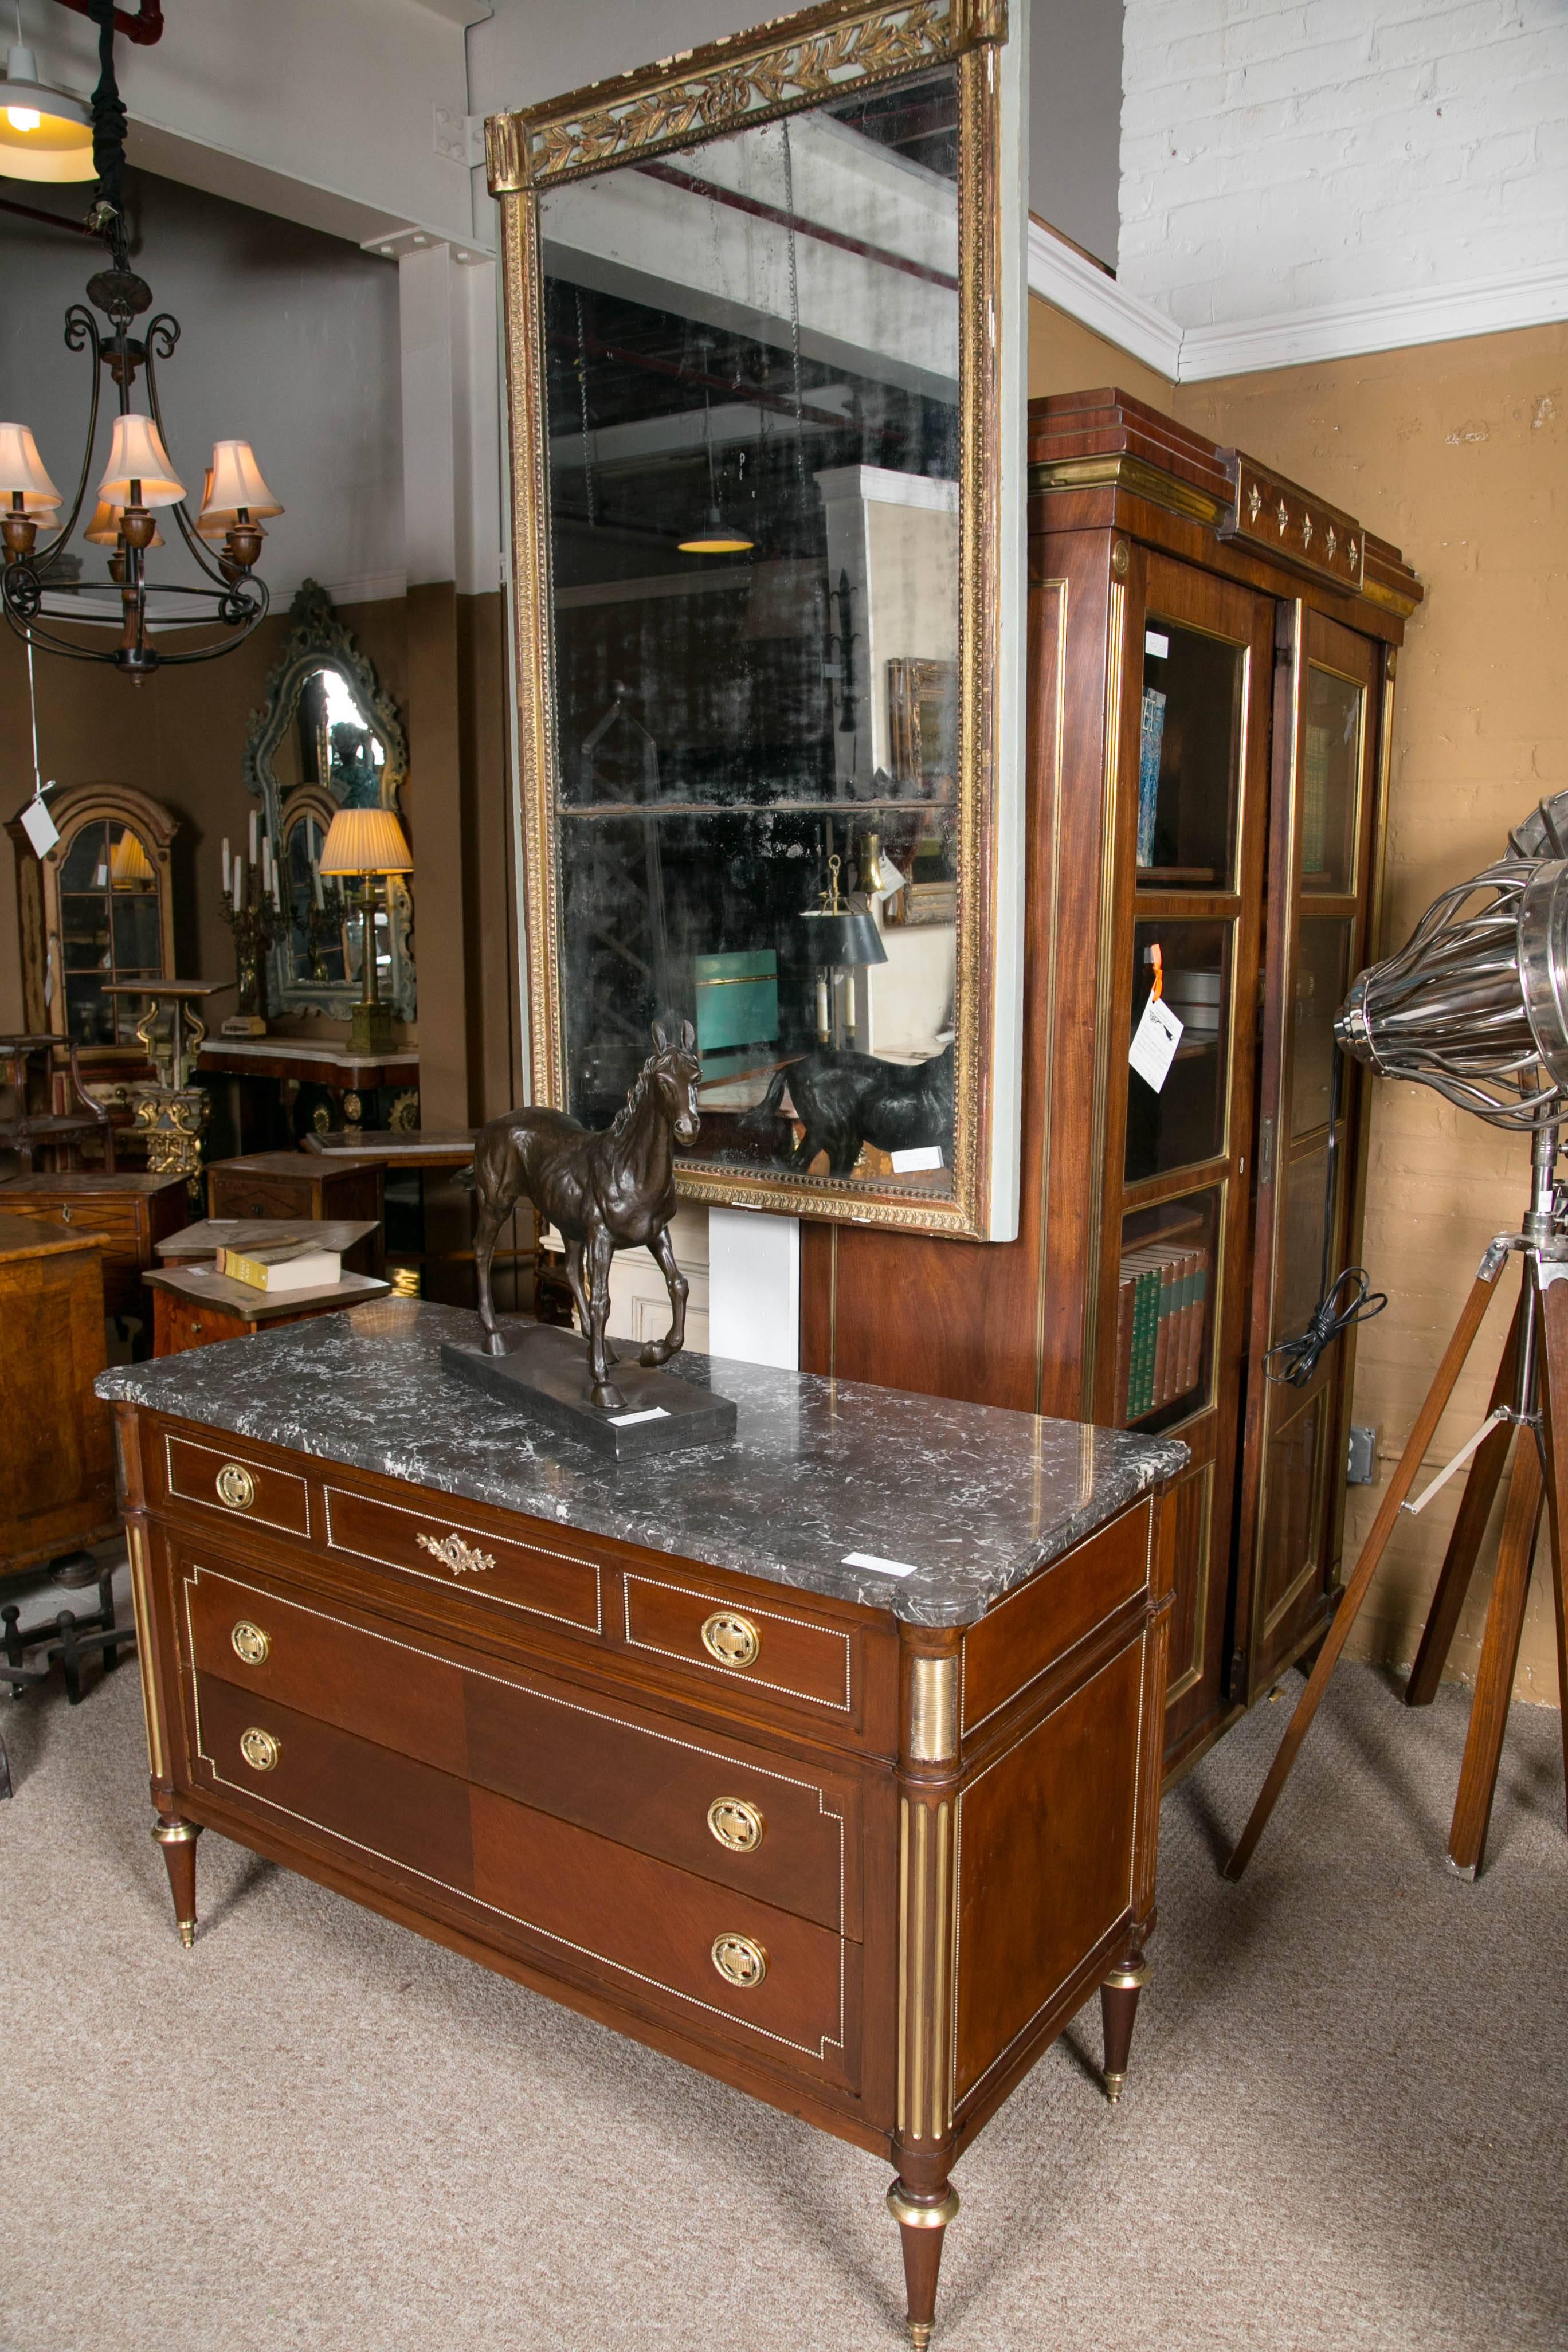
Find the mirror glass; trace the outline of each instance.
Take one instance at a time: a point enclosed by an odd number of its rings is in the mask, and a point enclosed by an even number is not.
[[[387,806],[401,814],[399,797],[406,762],[402,726],[374,670],[335,618],[323,591],[308,583],[290,609],[295,629],[273,674],[247,751],[247,780],[262,794],[265,831],[277,848],[280,917],[270,957],[272,1001],[277,1008],[346,1017],[361,995],[362,931],[357,888],[351,877],[321,876],[319,856],[332,816],[339,808]],[[402,1020],[416,1014],[408,877],[380,877],[381,908],[375,920],[380,992]]]
[[[668,1007],[694,1023],[703,1070],[694,1165],[794,1171],[908,1193],[952,1196],[957,929],[960,390],[957,73],[947,64],[691,147],[547,188],[539,197],[556,736],[555,853],[567,1108],[591,1127],[607,1123],[639,1072],[655,1014]]]
[[[65,843],[59,862],[60,931],[67,1037],[78,1045],[135,1044],[135,1024],[145,1010],[145,1002],[105,994],[105,982],[163,976],[162,927],[157,867],[148,845],[133,829],[119,822],[96,818],[82,824]]]

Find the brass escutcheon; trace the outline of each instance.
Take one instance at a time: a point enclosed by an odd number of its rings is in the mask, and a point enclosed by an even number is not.
[[[711,1835],[728,1851],[749,1852],[756,1848],[762,1841],[765,1827],[764,1817],[756,1807],[742,1799],[720,1798],[710,1806],[707,1818]]]
[[[242,1620],[236,1623],[231,1632],[231,1644],[237,1656],[248,1665],[256,1666],[265,1662],[270,1651],[270,1637],[251,1621]]]
[[[702,1644],[716,1662],[728,1668],[743,1669],[752,1665],[760,1654],[762,1635],[754,1622],[737,1612],[722,1610],[709,1616],[701,1627]]]
[[[250,1472],[238,1464],[227,1463],[219,1470],[216,1483],[217,1495],[226,1507],[237,1510],[247,1510],[254,1501],[256,1493],[255,1480]]]
[[[263,1729],[252,1727],[242,1733],[239,1744],[244,1759],[255,1771],[263,1772],[274,1769],[279,1760],[280,1744],[275,1737]]]
[[[764,1948],[752,1938],[739,1935],[721,1935],[715,1938],[711,1948],[711,1957],[716,1969],[731,1985],[742,1990],[753,1989],[762,1983],[767,1972],[768,1958]]]

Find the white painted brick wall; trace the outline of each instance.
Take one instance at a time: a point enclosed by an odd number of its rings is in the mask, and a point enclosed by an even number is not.
[[[1507,276],[1554,264],[1568,269],[1568,6],[1563,0],[1126,0],[1119,279],[1186,327],[1244,321],[1300,309]]]

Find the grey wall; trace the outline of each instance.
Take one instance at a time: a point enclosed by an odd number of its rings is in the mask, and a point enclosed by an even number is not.
[[[195,499],[216,437],[248,438],[285,514],[268,524],[263,570],[277,605],[308,575],[341,589],[343,599],[400,593],[404,557],[397,269],[342,240],[142,173],[127,177],[141,236],[135,262],[153,289],[154,309],[173,311],[183,331],[175,353],[159,367],[160,392],[174,465]],[[30,424],[55,484],[69,499],[76,483],[89,396],[89,360],[63,345],[63,315],[104,258],[101,244],[0,212],[0,415]],[[82,195],[7,181],[22,200],[80,217]],[[92,488],[108,453],[114,391],[106,375]],[[177,542],[156,559],[153,576],[176,583],[191,562]],[[101,571],[99,551],[86,550],[90,576]]]

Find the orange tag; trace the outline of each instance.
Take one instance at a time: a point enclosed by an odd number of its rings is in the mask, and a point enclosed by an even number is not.
[[[1163,997],[1163,957],[1161,946],[1155,941],[1146,951],[1147,961],[1152,965],[1153,976],[1151,1001],[1160,1001]]]

